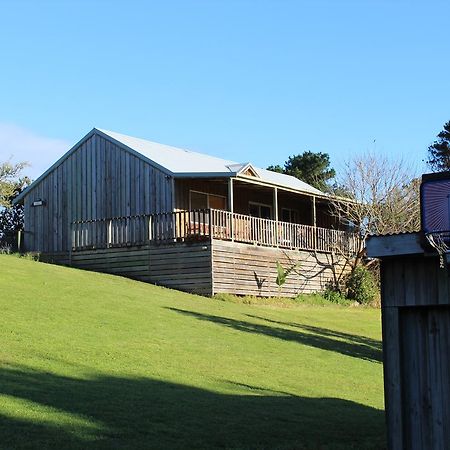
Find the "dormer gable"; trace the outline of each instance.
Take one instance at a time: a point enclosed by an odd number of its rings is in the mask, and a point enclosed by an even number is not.
[[[229,165],[228,167],[231,171],[236,172],[237,177],[238,176],[246,176],[251,177],[260,178],[260,176],[254,167],[248,162],[249,163],[244,163]]]

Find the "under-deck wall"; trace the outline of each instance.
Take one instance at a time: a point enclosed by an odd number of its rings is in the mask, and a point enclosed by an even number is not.
[[[114,248],[88,250],[73,252],[71,258],[72,265],[84,269],[120,275],[151,283],[198,294],[212,295],[211,264],[211,246],[209,241],[204,242],[180,243]]]
[[[333,278],[331,254],[290,250],[250,245],[227,241],[213,240],[212,244],[213,278],[213,293],[229,293],[242,295],[294,297],[300,293],[310,293],[323,291],[327,285]],[[286,269],[296,264],[296,268],[288,276],[280,291],[276,283],[277,273],[277,260]],[[342,262],[335,267],[338,272],[342,266]]]
[[[329,281],[333,279],[331,254],[279,249],[218,240],[198,242],[183,242],[160,244],[75,251],[71,253],[49,254],[43,255],[47,261],[70,265],[84,269],[120,275],[184,291],[205,295],[220,293],[228,293],[242,295],[269,296],[286,296],[293,297],[299,294],[323,291]],[[296,263],[296,268],[288,276],[280,291],[276,284],[277,270],[277,260],[286,269]],[[340,269],[339,263],[336,268],[338,273]]]

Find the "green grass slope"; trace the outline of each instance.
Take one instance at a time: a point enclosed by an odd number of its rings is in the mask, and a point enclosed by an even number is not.
[[[306,306],[288,308],[235,304],[182,293],[117,277],[38,263],[0,254],[0,449],[7,449],[377,449],[385,447],[379,310],[358,308]]]

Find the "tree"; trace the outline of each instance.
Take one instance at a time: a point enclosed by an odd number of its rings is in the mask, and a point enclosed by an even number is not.
[[[275,172],[282,173],[293,176],[323,191],[330,191],[330,181],[334,178],[336,174],[334,169],[330,167],[330,162],[329,155],[325,153],[315,153],[310,151],[306,151],[301,154],[292,156],[284,163],[284,167],[277,165],[269,166],[267,169]]]
[[[332,196],[331,201],[332,213],[337,217],[339,222],[347,226],[349,230],[354,232],[353,244],[355,251],[351,254],[342,251],[339,245],[328,255],[329,266],[334,274],[333,288],[338,291],[350,295],[356,281],[363,283],[359,288],[363,291],[371,287],[364,281],[365,277],[358,277],[358,270],[363,266],[370,268],[375,277],[379,277],[378,271],[379,267],[376,260],[366,260],[365,255],[365,244],[367,237],[371,234],[385,234],[418,231],[420,227],[420,180],[414,176],[414,172],[411,167],[402,160],[396,160],[371,153],[367,153],[355,157],[346,162],[343,169],[340,173],[336,185],[341,193],[345,193],[345,197]]]
[[[0,207],[7,207],[11,206],[12,200],[17,189],[17,183],[19,180],[19,176],[22,171],[29,164],[24,162],[12,164],[8,161],[0,164]]]
[[[347,199],[337,197],[332,199],[332,210],[341,223],[346,223],[358,232],[358,241],[356,257],[352,262],[351,267],[356,267],[361,261],[365,253],[365,240],[371,234],[385,234],[418,231],[420,227],[420,180],[414,176],[413,171],[403,160],[395,160],[372,153],[367,153],[360,156],[356,156],[345,164],[344,169],[339,175],[338,185],[342,192],[347,192]]]
[[[26,163],[19,163],[14,165],[8,162],[0,164],[0,246],[5,245],[9,248],[16,238],[17,232],[23,228],[23,205],[12,205],[14,198],[27,186],[32,182],[28,177],[18,178]]]
[[[282,166],[278,165],[270,165],[272,166],[268,166],[267,169],[268,170],[279,173],[284,173],[284,170]]]
[[[438,172],[443,171],[450,170],[450,121],[444,124],[443,130],[437,135],[437,140],[432,144],[428,147],[428,158],[427,163],[433,172]]]
[[[3,240],[7,238],[16,237],[18,231],[23,229],[23,221],[24,217],[23,210],[23,205],[21,204],[12,205],[12,200],[24,190],[31,182],[31,181],[27,176],[18,180],[14,185],[14,190],[11,195],[7,200],[9,206],[5,207],[0,210],[0,240]]]

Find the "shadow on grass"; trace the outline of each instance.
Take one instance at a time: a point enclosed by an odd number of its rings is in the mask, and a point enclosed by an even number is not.
[[[291,322],[277,321],[254,315],[247,315],[248,317],[271,323],[285,327],[286,326],[293,328],[297,328],[317,335],[331,338],[334,340],[344,340],[349,342],[366,350],[366,352],[372,355],[370,359],[382,361],[382,341],[363,336],[351,334],[319,327]]]
[[[351,402],[332,398],[308,398],[276,395],[266,391],[257,395],[233,395],[216,393],[193,387],[144,378],[130,378],[99,375],[84,379],[61,376],[18,366],[0,368],[0,394],[9,400],[26,402],[26,407],[8,409],[0,402],[0,449],[9,449],[226,449],[384,449],[384,415],[382,411]],[[73,417],[74,421],[58,419],[60,413]],[[53,423],[48,413],[41,411],[43,406],[53,412]],[[32,410],[37,414],[33,419],[25,416]],[[76,418],[91,424],[77,423]]]
[[[248,316],[259,320],[263,320],[278,325],[283,325],[283,327],[278,326],[274,326],[216,316],[174,308],[167,308],[173,311],[193,317],[200,320],[208,321],[222,325],[241,331],[252,333],[260,334],[288,341],[292,341],[309,346],[339,353],[344,355],[358,358],[374,362],[382,362],[381,342],[366,337],[337,332],[327,329],[304,325],[294,324],[274,321],[256,316]],[[286,326],[298,328],[294,330],[286,328]]]

